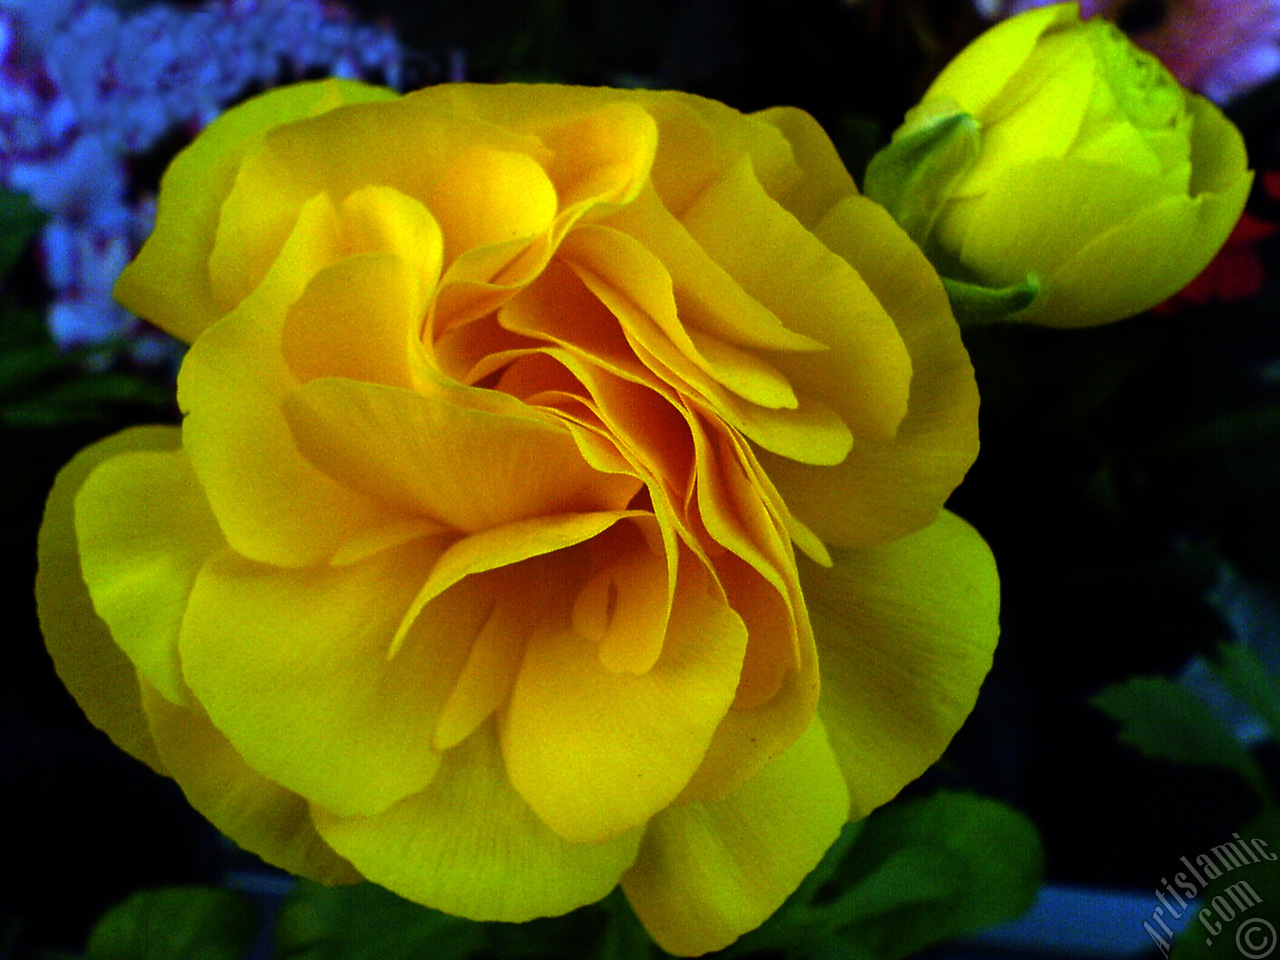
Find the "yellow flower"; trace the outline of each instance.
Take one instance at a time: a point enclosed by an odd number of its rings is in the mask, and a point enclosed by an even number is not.
[[[62,471],[42,527],[38,597],[47,643],[62,677],[92,719],[121,746],[179,783],[194,806],[238,843],[286,869],[330,883],[368,878],[410,899],[471,918],[516,921],[566,912],[622,886],[642,921],[665,949],[691,955],[721,947],[765,920],[816,863],[846,821],[887,800],[938,756],[971,707],[996,641],[996,578],[990,555],[973,530],[939,508],[976,454],[976,390],[939,278],[885,211],[861,197],[814,120],[789,108],[748,116],[691,95],[540,86],[442,86],[407,95],[331,80],[272,91],[224,115],[175,160],[162,185],[156,231],[117,285],[121,301],[191,344],[178,381],[183,428],[133,428],[90,447]]]
[[[989,29],[946,67],[894,137],[899,140],[937,127],[941,119],[963,111],[977,121],[977,153],[947,187],[915,233],[945,276],[997,289],[1018,284],[1029,276],[1040,285],[1040,296],[1015,318],[1058,327],[1107,323],[1143,311],[1179,291],[1203,269],[1226,240],[1243,209],[1252,179],[1240,134],[1212,103],[1183,89],[1154,57],[1132,45],[1114,25],[1100,18],[1081,22],[1077,3],[1036,8]]]

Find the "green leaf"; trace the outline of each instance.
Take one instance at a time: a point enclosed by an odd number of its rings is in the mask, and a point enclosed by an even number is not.
[[[1218,661],[1212,665],[1213,672],[1219,680],[1256,718],[1267,726],[1273,739],[1280,739],[1280,686],[1248,647],[1237,643],[1222,644],[1218,650]]]
[[[1001,288],[994,288],[946,277],[941,277],[955,316],[960,325],[971,326],[988,325],[1002,321],[1031,305],[1040,293],[1040,281],[1034,274],[1029,274],[1021,283]]]
[[[932,797],[884,806],[870,817],[842,871],[849,887],[828,909],[854,921],[843,926],[843,937],[851,947],[883,960],[907,957],[929,945],[977,931],[1019,916],[1029,908],[1043,879],[1043,851],[1036,828],[1026,816],[999,801],[963,792],[942,791]]]
[[[1186,687],[1164,677],[1135,677],[1124,683],[1108,687],[1089,701],[1121,724],[1118,740],[1137,748],[1146,755],[1187,764],[1218,766],[1236,771],[1247,780],[1264,800],[1268,797],[1266,779],[1259,765],[1226,724]]]
[[[971,169],[980,151],[979,124],[972,115],[959,110],[937,113],[931,105],[927,114],[922,105],[908,112],[903,126],[892,141],[875,155],[867,165],[864,187],[865,195],[885,207],[903,229],[924,249],[936,218],[957,184]]]
[[[21,397],[30,391],[32,387],[51,375],[63,372],[71,368],[71,363],[65,355],[59,353],[50,341],[28,345],[18,346],[7,349],[0,356],[0,402],[12,398]]]
[[[598,954],[601,960],[655,960],[660,952],[638,919],[619,887],[600,903],[606,913],[607,921],[600,943]]]
[[[245,955],[255,936],[257,913],[252,903],[235,892],[219,888],[190,886],[141,890],[107,912],[98,922],[90,934],[83,960],[237,960]]]
[[[302,880],[282,908],[276,928],[276,957],[283,960],[462,960],[485,945],[485,926],[435,911],[403,899],[371,883],[331,888]]]
[[[47,215],[37,207],[23,194],[0,190],[0,277],[7,275],[32,239],[46,221]]]
[[[91,422],[107,418],[113,406],[135,405],[152,407],[159,411],[171,404],[173,399],[172,387],[154,382],[140,375],[119,371],[105,371],[94,373],[84,373],[43,390],[37,391],[22,399],[0,403],[0,423],[17,427],[46,427]]]
[[[1025,816],[997,801],[967,793],[943,791],[926,799],[890,803],[859,824],[849,824],[828,855],[774,917],[723,952],[722,957],[752,957],[763,950],[811,960],[898,960],[933,944],[1020,916],[1030,905],[1041,883],[1044,856],[1035,826]]]
[[[1186,851],[1185,858],[1196,867],[1197,873],[1188,870],[1171,873],[1174,892],[1189,900],[1188,885],[1199,899],[1192,911],[1192,922],[1172,945],[1170,960],[1234,960],[1272,956],[1277,946],[1276,904],[1280,902],[1280,811],[1271,808],[1230,836],[1222,836],[1218,845],[1206,851]],[[1151,923],[1147,931],[1156,946],[1167,948],[1168,942],[1158,923]],[[1176,911],[1178,904],[1169,892],[1161,891]]]

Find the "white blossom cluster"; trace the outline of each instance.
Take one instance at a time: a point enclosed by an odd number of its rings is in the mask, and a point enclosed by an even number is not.
[[[0,186],[27,194],[50,218],[40,238],[41,259],[53,298],[47,320],[54,340],[64,348],[92,346],[127,337],[132,359],[146,364],[171,360],[175,348],[111,300],[111,285],[152,228],[154,209],[152,190],[130,183],[131,161],[172,135],[192,136],[228,105],[253,90],[308,76],[371,77],[396,88],[401,85],[402,51],[390,27],[359,24],[341,4],[319,0],[213,0],[180,8],[158,3],[129,13],[101,0],[0,0]]]

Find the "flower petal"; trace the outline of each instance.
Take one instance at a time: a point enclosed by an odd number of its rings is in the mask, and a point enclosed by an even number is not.
[[[976,457],[978,395],[972,369],[940,280],[921,252],[894,223],[883,208],[862,197],[848,197],[823,218],[815,233],[829,248],[850,262],[894,319],[911,356],[913,373],[907,413],[893,438],[859,438],[849,456],[836,467],[817,469],[758,450],[758,457],[792,512],[828,545],[853,545],[886,541],[929,524]]]
[[[426,786],[439,764],[430,742],[434,723],[487,612],[486,594],[463,590],[448,595],[414,626],[394,661],[387,657],[396,629],[432,565],[440,546],[418,541],[343,567],[277,568],[252,563],[227,552],[205,564],[192,592],[179,643],[185,678],[215,725],[253,768],[283,786],[340,813],[373,813]]]
[[[912,375],[911,359],[892,318],[850,263],[829,250],[782,207],[766,195],[749,164],[744,161],[704,192],[682,220],[692,236],[754,298],[786,320],[788,327],[829,347],[826,351],[770,357],[801,396],[829,405],[844,419],[855,439],[891,437],[906,412]]]
[[[647,189],[632,203],[607,219],[604,224],[626,233],[658,256],[671,279],[675,294],[677,314],[686,327],[704,332],[736,346],[762,351],[820,352],[827,349],[822,341],[787,328],[775,313],[750,296],[697,242],[651,188]]]
[[[238,845],[280,868],[327,884],[357,882],[363,878],[319,837],[311,821],[307,801],[252,770],[197,706],[185,709],[174,705],[144,684],[143,704],[157,748],[170,774],[176,779],[191,805]]]
[[[971,268],[989,286],[1004,286],[1022,281],[1030,271],[1044,277],[1058,264],[1110,228],[1133,217],[1170,194],[1158,177],[1145,177],[1128,168],[1102,162],[1088,161],[1074,157],[1039,159],[1002,171],[997,183],[978,200],[957,204],[940,225],[939,241],[957,253],[962,263]],[[1044,223],[1053,223],[1053,230],[1044,230]]]
[[[1016,318],[1053,326],[1081,326],[1133,315],[1152,307],[1181,290],[1200,274],[1222,247],[1243,210],[1251,184],[1251,176],[1244,177],[1226,194],[1204,194],[1193,200],[1183,197],[1168,197],[1089,243],[1047,275],[1043,283],[1044,296]],[[1166,257],[1150,257],[1152,248],[1170,251]],[[1137,280],[1134,263],[1143,264]]]
[[[823,683],[819,711],[849,786],[855,820],[891,798],[939,757],[970,711],[990,666],[998,632],[998,578],[992,554],[977,533],[960,518],[944,511],[932,526],[887,545],[833,552],[834,566],[829,570],[805,569],[804,584],[819,649]]]
[[[451,749],[469,737],[483,722],[506,702],[516,678],[528,635],[556,601],[555,591],[546,589],[547,577],[564,578],[563,558],[553,554],[478,574],[462,584],[481,583],[489,592],[490,611],[479,629],[466,660],[437,720],[433,734],[433,748],[441,752]]]
[[[639,514],[633,511],[613,511],[596,513],[555,515],[532,518],[492,528],[463,538],[449,545],[440,555],[404,615],[388,650],[388,657],[395,656],[408,633],[425,607],[456,584],[474,575],[518,564],[530,559],[556,553],[596,536],[624,518]],[[547,590],[568,595],[568,581],[563,576],[547,580]]]
[[[498,150],[485,146],[473,146],[462,151],[453,165],[433,187],[426,204],[439,221],[446,241],[446,263],[452,262],[461,253],[521,239],[530,239],[549,230],[557,210],[557,192],[540,164],[525,153]]]
[[[803,172],[803,179],[786,189],[770,183],[767,176],[762,176],[759,165],[752,164],[757,176],[768,193],[777,200],[804,226],[811,229],[836,203],[858,192],[852,178],[827,134],[811,115],[795,107],[778,107],[757,112],[751,116],[777,128],[785,137],[792,149],[796,163]]]
[[[760,590],[759,574],[742,563],[728,570],[722,561],[718,571],[734,608],[748,624],[749,640],[744,666],[744,683],[749,668],[761,671],[766,679],[774,679],[767,660],[763,670],[751,662],[758,656],[750,647],[763,640],[767,656],[777,657],[780,650],[785,654],[787,670],[781,671],[781,683],[768,685],[772,695],[762,702],[759,694],[746,697],[746,705],[735,703],[719,724],[704,759],[684,790],[682,799],[717,801],[727,797],[775,761],[808,727],[819,702],[819,666],[813,633],[806,608],[783,608],[783,597],[775,591]]]
[[[346,257],[318,272],[289,310],[280,345],[292,375],[304,383],[321,377],[340,377],[412,388],[426,379],[429,362],[419,336],[424,303],[418,291],[419,283],[409,265],[394,253],[372,252]]]
[[[39,534],[36,597],[41,629],[58,675],[94,725],[105,732],[117,746],[161,773],[167,773],[154,744],[141,704],[141,693],[136,669],[112,639],[108,628],[94,610],[82,575],[74,515],[74,498],[88,476],[100,465],[120,454],[141,451],[170,451],[180,447],[180,433],[175,427],[135,427],[115,434],[84,448],[60,471],[49,496]]]
[[[1096,58],[1088,53],[1088,39],[1079,32],[1042,38],[1029,62],[1009,80],[1003,92],[980,112],[971,107],[966,96],[963,105],[977,116],[981,129],[981,161],[953,187],[955,197],[982,195],[997,182],[1002,172],[1034,158],[1065,156],[1077,142],[1097,87],[1106,88],[1106,81],[1099,75]]]
[[[981,114],[1006,86],[1007,80],[1018,72],[1043,34],[1060,26],[1079,22],[1079,6],[1062,3],[1044,6],[1009,19],[987,31],[967,47],[965,56],[953,58],[931,85],[924,98],[939,97],[957,98],[956,94],[962,94],[965,108],[973,114]]]
[[[633,477],[601,473],[585,463],[570,432],[553,418],[528,407],[505,414],[467,408],[446,398],[379,384],[328,378],[307,384],[288,398],[283,406],[299,448],[317,467],[349,488],[402,512],[420,514],[460,532],[473,533],[519,521],[552,515],[623,509],[637,487]]]
[[[212,122],[194,143],[176,157],[164,175],[155,229],[137,258],[121,273],[114,294],[124,305],[188,344],[225,312],[228,305],[215,301],[208,269],[223,200],[231,189],[240,162],[270,129],[350,103],[396,99],[393,91],[346,80],[330,80],[277,88],[228,111]]]
[[[320,835],[370,879],[413,901],[474,920],[521,922],[541,916],[558,915],[606,896],[635,858],[641,831],[635,830],[603,843],[575,845],[554,834],[534,813],[508,782],[493,725],[487,724],[445,755],[440,772],[425,790],[372,817],[340,817],[315,807],[312,815]]]
[[[181,450],[123,453],[101,464],[88,477],[75,499],[76,525],[83,577],[98,613],[108,625],[115,643],[127,654],[142,676],[173,704],[184,705],[188,699],[178,655],[179,630],[192,586],[203,563],[226,544],[185,454]]]
[[[662,358],[667,365],[684,371],[691,366],[743,399],[770,409],[797,407],[796,397],[785,377],[765,361],[710,334],[687,328],[678,314],[672,280],[665,266],[653,253],[625,233],[606,227],[587,225],[575,230],[560,247],[559,257],[572,264],[588,287],[614,312],[626,333],[641,340],[649,351]],[[706,379],[696,375],[689,379],[705,389]],[[648,322],[640,324],[633,321],[640,318]]]
[[[651,516],[633,517],[631,524],[620,524],[586,544],[588,577],[574,599],[571,623],[576,634],[598,644],[599,661],[610,671],[643,674],[651,670],[661,654],[674,596],[678,559],[673,556],[668,559],[658,524]]]
[[[405,519],[342,486],[316,469],[298,452],[279,404],[298,385],[281,352],[281,337],[289,306],[301,295],[306,284],[339,255],[341,229],[338,212],[323,194],[305,203],[289,240],[264,282],[235,311],[205,332],[189,352],[179,375],[178,400],[185,414],[182,440],[225,536],[237,553],[262,562],[301,566],[327,558],[347,539],[380,527],[402,525]],[[396,308],[393,298],[377,298],[367,303],[368,311]],[[395,320],[370,323],[376,328],[391,326]]]
[[[513,692],[500,726],[504,758],[512,783],[544,822],[562,837],[579,844],[607,840],[645,822],[679,794],[705,753],[717,725],[732,701],[748,637],[741,620],[722,598],[697,559],[682,552],[673,607],[660,658],[649,672],[641,675],[613,672],[601,663],[593,642],[567,629],[551,628],[530,638]]]
[[[849,796],[821,723],[817,718],[789,749],[731,796],[716,802],[692,801],[671,807],[656,816],[646,832],[636,863],[622,878],[622,889],[647,930],[664,950],[680,956],[694,956],[722,948],[765,921],[799,885],[838,836],[848,814]]]

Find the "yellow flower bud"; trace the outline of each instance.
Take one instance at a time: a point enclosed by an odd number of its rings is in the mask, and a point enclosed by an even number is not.
[[[988,30],[947,66],[895,136],[895,142],[938,124],[947,114],[969,114],[977,124],[979,148],[963,171],[952,170],[924,230],[915,234],[945,277],[990,288],[1010,288],[1029,279],[1039,285],[1039,296],[1012,318],[1053,326],[1088,326],[1125,318],[1157,304],[1189,283],[1217,253],[1241,214],[1252,179],[1240,133],[1210,101],[1184,90],[1154,57],[1132,45],[1114,25],[1102,19],[1080,20],[1078,4],[1066,3],[1032,10]]]

